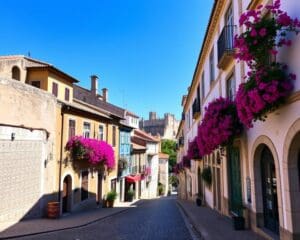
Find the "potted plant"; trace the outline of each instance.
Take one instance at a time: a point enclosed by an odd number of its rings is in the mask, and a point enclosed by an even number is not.
[[[131,189],[129,189],[127,193],[127,198],[129,202],[133,201],[134,195],[135,195],[135,191]]]
[[[197,206],[201,206],[202,204],[202,199],[200,193],[198,193],[196,200],[196,202]]]
[[[117,195],[116,191],[112,191],[108,192],[106,197],[107,207],[112,208],[114,206],[114,202],[117,196]]]
[[[158,193],[160,196],[164,194],[164,185],[160,183],[158,183]]]

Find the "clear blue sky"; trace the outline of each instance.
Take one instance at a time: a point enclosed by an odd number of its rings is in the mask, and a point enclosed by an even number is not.
[[[181,96],[187,92],[187,88],[191,82],[197,59],[201,46],[213,2],[213,0],[175,0],[107,0],[65,1],[59,0],[43,1],[26,0],[28,1],[2,1],[1,8],[0,55],[27,54],[29,50],[32,57],[51,63],[62,70],[80,80],[80,85],[90,88],[89,76],[94,73],[100,76],[100,89],[106,86],[109,90],[109,102],[124,107],[143,117],[148,117],[148,111],[155,111],[161,116],[166,112],[174,113],[179,118],[181,111]]]

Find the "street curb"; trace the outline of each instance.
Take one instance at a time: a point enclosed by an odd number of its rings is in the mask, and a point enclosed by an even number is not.
[[[131,209],[131,207],[127,207],[127,208],[111,214],[106,216],[95,219],[86,223],[74,226],[61,228],[57,229],[50,230],[38,232],[31,233],[18,235],[11,236],[5,237],[0,237],[0,240],[10,239],[19,238],[30,236],[32,236],[49,233],[61,231],[66,230],[74,229],[87,226],[96,222],[101,221],[114,216],[125,212]],[[139,206],[145,203],[147,201],[141,200],[140,199],[139,203],[133,203],[135,204],[138,206]],[[133,205],[132,203],[130,206]]]
[[[192,226],[192,227],[197,233],[200,237],[201,239],[205,239],[202,234],[200,230],[196,227],[196,223],[194,221],[189,215],[187,211],[180,202],[181,201],[176,200],[177,205],[178,205],[183,212],[184,214],[188,219]]]

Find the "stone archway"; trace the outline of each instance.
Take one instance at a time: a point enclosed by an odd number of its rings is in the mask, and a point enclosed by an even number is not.
[[[288,182],[289,182],[288,186],[289,186],[287,195],[290,197],[290,207],[289,211],[291,215],[292,225],[292,230],[294,234],[297,232],[300,238],[300,224],[299,226],[300,218],[300,131],[298,131],[296,135],[294,137],[289,148],[288,155]]]
[[[254,224],[258,227],[264,227],[268,228],[273,231],[274,233],[279,234],[279,230],[281,226],[283,226],[282,192],[281,187],[281,179],[278,155],[275,147],[272,141],[266,136],[259,136],[254,143],[251,154],[253,162],[252,179],[252,188],[254,191],[252,194],[254,200],[253,204],[254,216],[253,215]],[[273,209],[276,206],[277,220],[275,215],[272,220],[277,221],[276,229],[270,229],[270,219],[266,219],[269,215],[268,211]],[[270,192],[270,196],[266,194]],[[271,202],[272,196],[273,200]],[[276,197],[276,200],[273,199]]]
[[[70,175],[66,175],[63,181],[62,196],[62,211],[63,213],[72,211],[71,210],[72,198],[72,179]]]

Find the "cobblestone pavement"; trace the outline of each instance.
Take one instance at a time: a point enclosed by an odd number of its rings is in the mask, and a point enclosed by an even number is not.
[[[133,208],[128,211],[94,223],[87,226],[74,229],[55,232],[46,234],[24,237],[21,239],[32,240],[38,239],[45,240],[90,240],[94,239],[121,240],[134,240],[145,239],[158,240],[162,239],[175,240],[193,240],[180,211],[176,205],[176,199],[173,197],[167,197],[153,200],[146,200],[146,202],[139,207]]]

